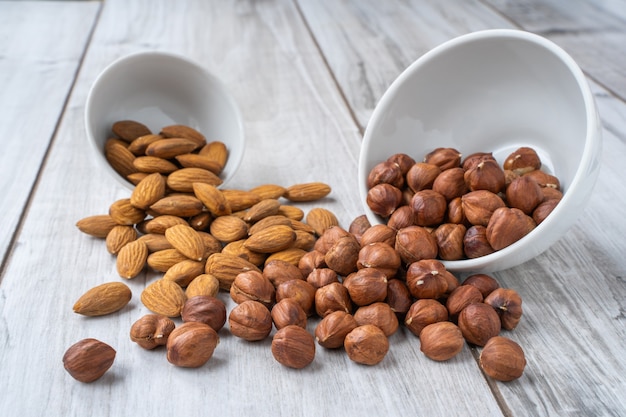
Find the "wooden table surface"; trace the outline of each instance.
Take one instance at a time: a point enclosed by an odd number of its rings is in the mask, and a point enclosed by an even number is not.
[[[108,0],[104,1],[0,1],[0,214],[0,416],[195,416],[266,415],[301,416],[426,415],[457,416],[626,416],[626,183],[626,3],[622,0],[353,0],[224,0]],[[100,318],[86,318],[73,313],[72,304],[86,290],[105,281],[118,281],[114,257],[106,251],[103,241],[81,234],[74,224],[83,217],[107,212],[110,203],[130,193],[102,171],[85,136],[83,114],[88,91],[99,72],[115,59],[138,50],[172,51],[195,60],[222,79],[242,109],[248,143],[244,160],[231,185],[245,190],[264,183],[290,184],[324,180],[334,188],[329,198],[301,208],[319,206],[333,210],[344,228],[362,212],[356,185],[360,139],[378,99],[399,73],[429,49],[458,35],[487,28],[517,28],[540,34],[560,45],[579,63],[593,88],[604,129],[600,177],[587,207],[577,224],[544,254],[517,267],[494,273],[501,285],[516,289],[524,299],[524,315],[518,328],[506,334],[524,347],[528,364],[522,378],[506,384],[484,377],[476,361],[480,349],[468,347],[447,363],[432,362],[419,352],[419,340],[404,328],[392,336],[390,354],[377,367],[358,366],[340,352],[318,348],[314,364],[298,372],[281,366],[271,357],[270,342],[247,343],[221,330],[221,342],[209,363],[198,369],[181,369],[166,362],[164,351],[144,351],[128,339],[129,325],[147,311],[137,296],[156,274],[146,273],[127,283],[135,296],[120,313]],[[89,385],[74,381],[63,368],[61,358],[68,346],[85,337],[96,337],[117,349],[115,364],[103,378]],[[232,307],[226,293],[219,295]]]

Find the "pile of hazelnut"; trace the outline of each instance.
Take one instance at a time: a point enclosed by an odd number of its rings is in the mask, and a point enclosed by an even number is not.
[[[379,163],[370,171],[367,181],[368,190],[367,203],[370,209],[398,231],[396,249],[408,258],[438,258],[444,260],[457,260],[484,256],[509,246],[529,233],[551,213],[562,197],[558,178],[542,170],[542,163],[536,151],[528,147],[521,147],[507,157],[501,167],[491,153],[485,152],[474,153],[462,159],[461,153],[453,148],[438,148],[427,154],[421,163],[406,154],[394,154],[384,161]]]

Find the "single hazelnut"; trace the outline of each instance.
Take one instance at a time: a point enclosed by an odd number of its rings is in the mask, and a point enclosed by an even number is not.
[[[384,184],[379,184],[369,189],[366,198],[367,205],[373,212],[385,218],[391,215],[401,203],[403,199],[402,192],[400,189],[389,184],[383,183]]]
[[[362,235],[371,225],[366,215],[362,214],[353,219],[349,226],[348,232],[352,234],[356,238],[359,243]]]
[[[169,318],[165,316],[156,314],[146,314],[132,324],[130,331],[130,339],[143,348],[150,350],[166,344],[169,336],[175,327],[175,323]]]
[[[280,329],[289,325],[294,325],[306,328],[307,322],[307,315],[298,302],[292,298],[286,298],[275,304],[271,310],[271,316],[276,329]]]
[[[455,198],[460,197],[468,191],[468,186],[464,178],[465,172],[461,167],[454,167],[446,170],[439,174],[433,183],[432,190],[437,192],[444,196],[444,197],[448,202]]]
[[[432,299],[419,299],[413,303],[406,314],[404,323],[412,333],[419,337],[424,328],[429,325],[437,322],[448,321],[449,316],[446,307],[439,301]]]
[[[345,336],[344,347],[349,358],[356,363],[367,365],[375,365],[381,362],[389,351],[389,342],[383,331],[377,326],[365,324],[367,325],[358,326]]]
[[[463,212],[468,222],[473,225],[481,225],[486,227],[494,211],[498,208],[506,206],[503,200],[498,195],[486,190],[478,190],[476,191],[472,191],[462,196],[461,200]]]
[[[560,190],[550,187],[546,187],[542,189],[542,190],[544,197],[544,202],[548,200],[552,200],[553,199],[559,201],[563,198],[563,194]]]
[[[399,279],[390,279],[388,282],[387,293],[387,297],[384,301],[387,303],[400,319],[403,319],[408,311],[413,302],[412,297],[405,282]]]
[[[415,224],[414,214],[410,206],[404,205],[399,207],[392,213],[387,222],[387,226],[395,230],[396,231],[401,229]]]
[[[487,255],[496,252],[489,243],[486,236],[486,227],[481,225],[476,225],[467,229],[466,233],[463,240],[464,251],[466,256],[471,259]]]
[[[440,321],[427,326],[420,332],[420,350],[429,358],[436,361],[445,361],[450,359],[460,353],[465,343],[461,330],[454,323],[447,321]]]
[[[482,369],[488,376],[497,380],[506,382],[514,380],[522,376],[526,363],[525,355],[521,347],[511,339],[500,336],[497,336],[490,339],[486,344],[480,353],[479,362]]]
[[[449,273],[441,262],[434,259],[424,259],[410,264],[407,270],[406,280],[407,286],[413,297],[420,299],[425,298],[437,299],[442,297],[446,292],[448,288],[446,277],[444,275]]]
[[[187,299],[184,304],[181,313],[182,322],[201,322],[208,325],[217,332],[219,332],[226,322],[226,306],[221,300],[215,297],[203,295],[199,295]]]
[[[467,305],[459,314],[458,319],[458,326],[467,342],[479,346],[484,346],[488,340],[500,333],[501,325],[498,315],[492,307],[481,302]],[[472,288],[471,286],[462,286]]]
[[[315,308],[317,315],[323,318],[334,311],[343,311],[348,313],[352,313],[352,302],[347,288],[342,284],[338,282],[334,282],[317,289],[314,296],[315,303]]]
[[[319,268],[313,270],[307,277],[306,281],[312,285],[316,289],[324,286],[329,284],[333,282],[339,282],[339,278],[336,272],[329,268]]]
[[[477,152],[469,155],[463,159],[462,164],[462,168],[466,171],[474,167],[480,163],[484,161],[489,160],[496,161],[491,152]]]
[[[484,300],[492,291],[500,287],[500,286],[496,279],[489,275],[480,273],[469,275],[463,282],[462,285],[470,285],[478,288],[482,295]]]
[[[543,188],[553,188],[559,190],[560,188],[560,183],[559,179],[555,176],[548,173],[540,169],[537,169],[523,174],[523,176],[532,178],[536,182]]]
[[[503,170],[495,160],[491,159],[488,159],[481,162],[464,172],[464,180],[469,190],[473,191],[482,190],[487,190],[496,194],[503,190],[505,186],[505,175]]]
[[[432,232],[437,241],[439,258],[446,260],[457,260],[461,259],[465,256],[464,251],[463,240],[466,232],[466,228],[463,224],[444,223],[439,226]]]
[[[402,188],[404,184],[404,177],[400,166],[393,162],[388,161],[384,161],[375,165],[369,172],[367,180],[367,188],[370,189],[376,185],[384,183],[390,184],[397,188]]]
[[[455,319],[464,308],[473,303],[482,303],[483,299],[482,294],[478,288],[468,285],[461,285],[450,293],[446,301],[446,308],[448,309],[449,315]]]
[[[451,168],[460,167],[462,155],[459,151],[453,148],[437,148],[427,154],[424,158],[424,162],[429,163],[435,164],[443,171]]]
[[[318,324],[315,329],[315,338],[320,346],[330,349],[338,348],[343,346],[346,335],[358,326],[358,325],[353,315],[344,311],[334,311],[323,318]]]
[[[365,246],[372,243],[379,242],[383,242],[393,246],[396,236],[397,230],[387,225],[383,224],[378,224],[372,226],[366,231],[362,234],[360,245]]]
[[[296,279],[281,283],[276,289],[276,301],[279,302],[283,299],[288,298],[294,298],[301,306],[307,315],[310,316],[314,313],[315,309],[315,302],[314,304],[316,289],[311,284],[304,280]]]
[[[368,305],[359,307],[354,314],[354,318],[359,326],[367,324],[375,325],[381,329],[388,338],[397,331],[399,326],[399,322],[395,313],[387,303],[383,302],[376,302]]]
[[[407,264],[423,259],[431,259],[436,258],[438,251],[437,239],[426,229],[420,226],[410,226],[405,228],[398,230],[394,247],[403,262]]]
[[[501,320],[502,328],[509,330],[513,330],[518,324],[521,319],[523,313],[521,296],[513,289],[498,288],[493,291],[485,298],[484,302],[494,308]]]
[[[487,240],[493,249],[498,250],[502,249],[516,242],[529,233],[536,227],[534,220],[517,208],[502,207],[495,210],[486,228],[486,236]]]
[[[397,153],[390,156],[387,161],[397,164],[401,171],[403,176],[405,176],[409,170],[416,162],[412,157],[404,153]]]
[[[350,274],[343,280],[343,284],[348,291],[351,300],[358,306],[368,305],[380,301],[384,301],[387,296],[387,292],[388,282],[386,274],[382,271],[375,268],[364,268]]]
[[[430,189],[436,177],[441,173],[441,169],[437,165],[420,162],[416,162],[409,170],[406,175],[406,183],[413,192],[417,192],[426,189]]]
[[[325,257],[324,253],[316,250],[311,251],[307,252],[299,259],[298,264],[298,268],[302,274],[302,276],[307,277],[314,269],[326,267],[324,257]]]
[[[462,202],[462,197],[457,197],[449,202],[445,220],[446,223],[461,224],[467,225],[469,223],[463,211]]]
[[[538,225],[542,223],[554,209],[558,204],[560,200],[552,199],[550,200],[544,201],[537,206],[532,213],[532,217],[536,224]]]
[[[299,326],[293,325],[289,325],[278,330],[272,340],[271,349],[273,357],[281,364],[290,368],[301,369],[309,365],[314,360],[315,354],[315,342],[313,336],[305,329]]]
[[[413,211],[416,225],[423,226],[434,226],[443,222],[447,207],[447,202],[445,197],[441,194],[432,190],[421,190],[413,195],[410,205]]]
[[[503,164],[503,169],[512,171],[520,175],[541,168],[541,161],[538,155],[534,149],[527,147],[521,147],[509,155],[505,160]]]
[[[351,234],[340,238],[334,244],[325,254],[325,264],[340,275],[345,276],[357,270],[357,262],[361,246]]]
[[[230,295],[233,300],[239,304],[244,301],[249,300],[259,301],[264,304],[267,308],[271,308],[275,300],[275,290],[274,286],[268,278],[258,271],[250,270],[238,274],[235,278],[230,288]]]
[[[313,249],[325,255],[330,249],[340,238],[348,236],[349,237],[354,237],[350,233],[341,227],[336,225],[326,228],[316,241]]]
[[[270,333],[272,329],[272,320],[270,312],[266,306],[258,301],[249,300],[237,305],[231,310],[228,320],[230,332],[237,337],[241,338],[248,341],[257,341],[265,339]]]
[[[167,342],[167,360],[174,365],[180,367],[196,368],[205,364],[212,356],[216,347],[219,343],[219,337],[216,331],[206,324],[198,322],[186,322],[174,329],[170,335]]]
[[[528,215],[532,214],[533,210],[542,202],[544,198],[542,190],[538,183],[528,176],[521,176],[510,183],[506,189],[506,200],[509,207],[513,207],[519,209]]]
[[[412,199],[415,192],[411,189],[407,187],[405,187],[402,191],[402,201],[399,207],[398,208],[406,205],[410,205],[411,199]]]
[[[274,259],[269,261],[263,266],[262,275],[268,280],[269,280],[274,287],[278,287],[281,283],[295,279],[305,279],[300,268],[292,263],[281,259]]]
[[[358,269],[369,268],[374,268],[383,272],[387,278],[391,278],[396,275],[396,273],[402,262],[399,254],[390,244],[381,242],[376,242],[364,246],[360,249],[356,265]]]
[[[112,347],[105,343],[93,338],[87,338],[79,341],[68,348],[63,357],[63,363],[66,370],[73,378],[81,382],[87,383],[95,381],[104,375],[112,365],[116,356],[116,352]]]

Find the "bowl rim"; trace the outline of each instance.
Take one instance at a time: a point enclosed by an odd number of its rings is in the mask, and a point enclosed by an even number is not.
[[[540,254],[562,236],[555,236],[543,249],[528,252],[524,257],[519,256],[508,266],[507,258],[513,258],[517,250],[528,245],[534,238],[545,230],[560,230],[556,220],[572,198],[571,190],[576,189],[583,180],[585,175],[594,174],[593,184],[599,170],[592,167],[598,162],[593,157],[598,153],[602,142],[599,116],[592,91],[582,70],[571,56],[561,47],[546,38],[528,31],[513,29],[487,29],[461,35],[444,42],[426,52],[407,67],[392,83],[379,100],[364,131],[361,147],[358,170],[359,189],[361,202],[370,222],[381,223],[381,219],[370,210],[366,203],[367,188],[363,180],[366,174],[366,152],[372,139],[371,126],[378,124],[383,115],[383,111],[395,97],[405,80],[409,78],[425,64],[451,49],[469,43],[499,38],[504,39],[522,40],[546,49],[561,61],[575,80],[585,108],[586,124],[585,140],[580,162],[570,184],[563,194],[561,203],[554,208],[553,213],[527,235],[510,245],[493,253],[477,258],[454,260],[439,260],[449,270],[455,272],[479,271],[490,272],[504,269],[523,263]]]

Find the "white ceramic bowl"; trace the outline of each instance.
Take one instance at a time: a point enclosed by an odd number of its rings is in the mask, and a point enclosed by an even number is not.
[[[376,107],[365,131],[359,162],[359,192],[366,214],[372,224],[384,222],[366,204],[367,176],[372,167],[395,153],[406,153],[418,160],[437,147],[454,147],[465,155],[480,151],[492,152],[499,162],[520,146],[530,146],[537,150],[543,162],[543,169],[556,175],[560,180],[564,193],[563,199],[547,219],[521,240],[497,252],[480,258],[443,262],[449,270],[460,272],[492,272],[516,266],[540,254],[560,238],[577,220],[590,196],[598,174],[601,145],[601,127],[593,97],[584,75],[571,57],[555,44],[542,37],[524,31],[496,29],[476,32],[458,37],[433,49],[414,62],[393,82]]]
[[[135,120],[144,124],[157,134],[162,127],[173,124],[183,124],[194,128],[204,134],[208,141],[218,140],[225,143],[229,151],[228,160],[220,176],[224,181],[223,186],[231,179],[241,162],[244,152],[245,138],[242,119],[238,106],[222,82],[198,64],[184,57],[162,52],[140,52],[123,57],[109,65],[97,78],[92,86],[87,99],[85,113],[85,125],[88,138],[95,148],[105,169],[125,186],[132,189],[133,185],[113,170],[104,157],[104,143],[111,135],[111,125],[118,120]]]

